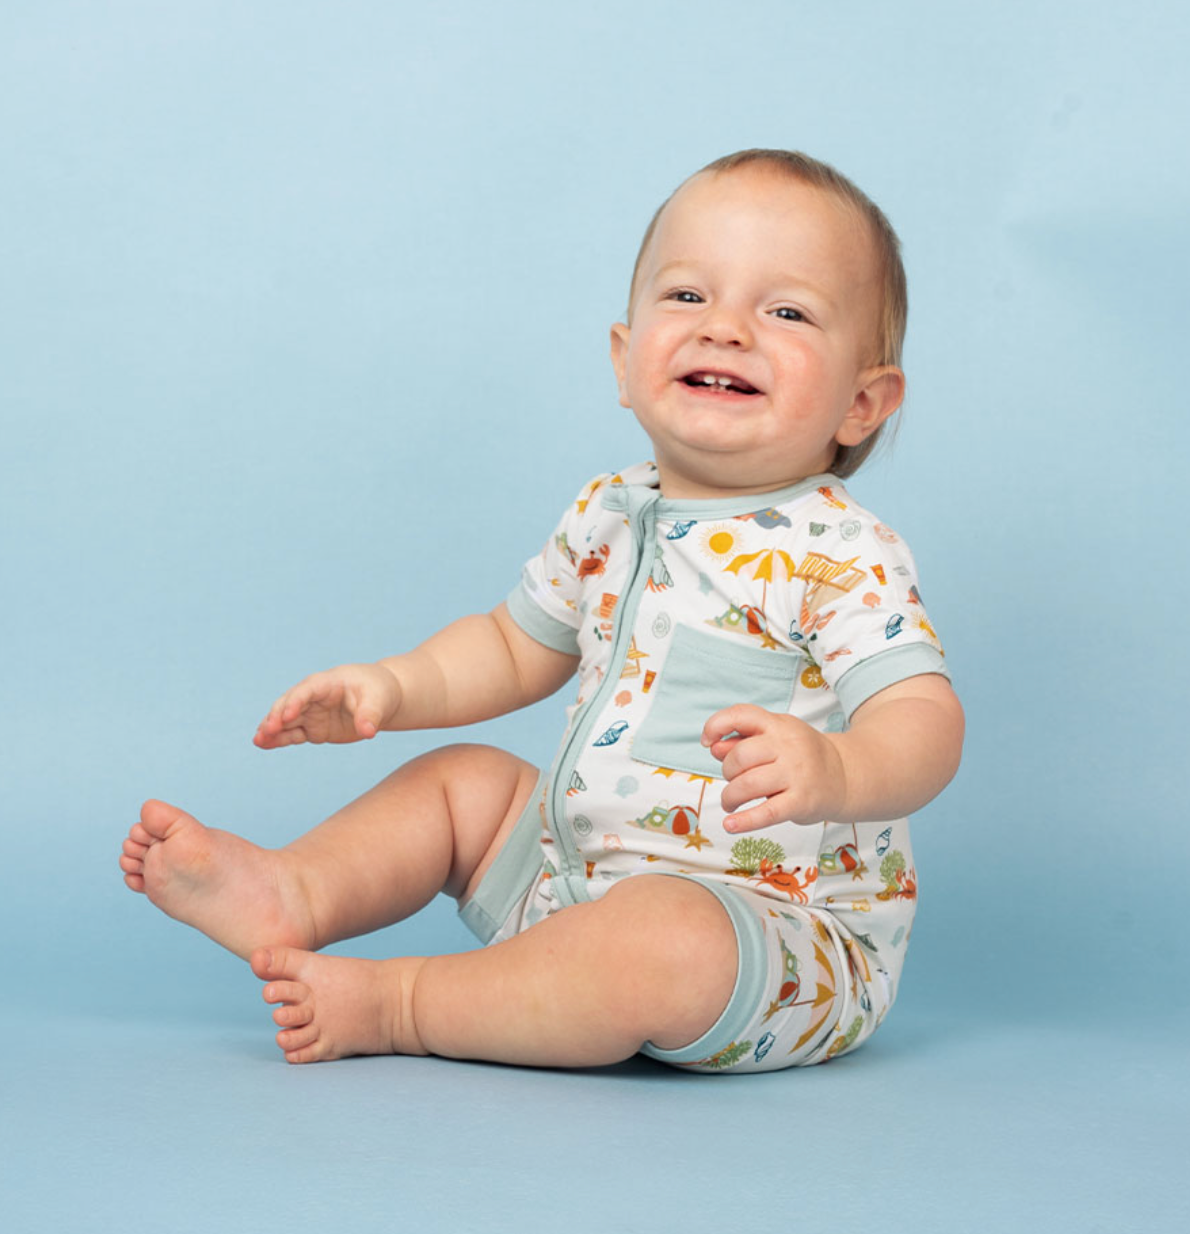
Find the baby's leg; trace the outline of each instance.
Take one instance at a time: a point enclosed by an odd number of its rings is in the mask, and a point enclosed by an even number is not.
[[[281,850],[263,849],[230,833],[208,828],[180,810],[159,801],[147,801],[124,846],[120,864],[129,888],[146,894],[163,912],[195,927],[240,956],[247,957],[256,947],[278,944],[313,949],[388,925],[417,911],[442,890],[461,897],[485,870],[526,804],[537,777],[536,768],[509,754],[486,746],[460,745],[439,750],[412,761],[294,843]]]
[[[506,942],[459,955],[374,961],[317,955],[289,948],[262,949],[252,956],[252,968],[265,982],[265,1001],[283,1004],[273,1015],[282,1030],[276,1037],[289,1062],[304,1063],[367,1053],[427,1054],[537,1066],[581,1067],[611,1064],[633,1056],[646,1041],[665,1049],[676,1049],[698,1039],[715,1023],[727,1005],[736,981],[738,951],[734,927],[717,897],[691,880],[641,874],[621,880],[599,901],[563,909]]]

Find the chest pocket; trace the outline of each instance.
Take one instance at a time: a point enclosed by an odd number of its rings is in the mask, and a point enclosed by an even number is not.
[[[678,626],[658,678],[652,705],[635,738],[632,749],[632,759],[693,774],[723,778],[721,765],[700,742],[703,726],[712,714],[732,704],[749,703],[777,713],[788,713],[799,673],[806,662],[799,653],[789,650],[770,650],[687,626]]]

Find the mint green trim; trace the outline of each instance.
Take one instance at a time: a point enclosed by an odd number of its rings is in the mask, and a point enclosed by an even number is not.
[[[755,914],[748,909],[730,887],[696,876],[666,871],[656,871],[672,877],[684,878],[699,884],[715,895],[728,913],[736,936],[738,952],[738,964],[736,982],[727,1006],[715,1024],[701,1037],[686,1046],[671,1050],[663,1050],[646,1042],[640,1052],[658,1060],[675,1064],[699,1062],[734,1044],[755,1017],[768,975],[768,957],[763,927]]]
[[[834,691],[848,717],[863,703],[881,690],[914,676],[937,673],[950,678],[942,654],[929,644],[916,643],[885,651],[859,661],[845,673],[834,686]]]
[[[652,706],[637,732],[630,755],[634,760],[699,775],[722,778],[722,766],[701,743],[702,726],[713,714],[744,699],[768,711],[788,713],[796,681],[805,659],[795,651],[758,648],[731,634],[715,634],[695,627],[678,625],[658,677]]]
[[[792,485],[769,492],[716,499],[667,499],[659,496],[655,506],[657,520],[684,519],[704,520],[732,517],[778,507],[827,485],[842,486],[842,481],[832,474],[822,473],[804,479]],[[601,490],[604,509],[623,510],[628,508],[630,489],[643,487],[638,485],[613,484]],[[649,488],[648,492],[659,492]]]
[[[485,946],[502,927],[539,872],[542,865],[539,851],[541,831],[538,809],[542,794],[544,775],[540,774],[526,806],[473,895],[458,911],[458,917]]]
[[[619,688],[619,677],[629,649],[639,606],[650,576],[656,537],[656,522],[652,512],[657,500],[657,491],[646,486],[631,486],[628,490],[628,519],[632,534],[632,550],[635,555],[617,605],[615,632],[604,677],[592,694],[573,715],[569,734],[559,750],[551,770],[551,797],[546,823],[556,843],[559,871],[552,881],[552,889],[563,907],[590,900],[584,866],[565,820],[566,794],[572,772],[588,742],[604,701],[608,695]]]
[[[536,641],[552,649],[572,655],[579,655],[578,635],[575,628],[544,612],[532,598],[532,594],[523,579],[506,598],[507,609],[517,625]]]

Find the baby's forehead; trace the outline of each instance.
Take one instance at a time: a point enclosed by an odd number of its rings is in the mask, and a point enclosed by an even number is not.
[[[805,227],[809,215],[826,227],[846,233],[853,243],[871,237],[868,221],[855,203],[828,187],[813,183],[781,167],[764,164],[752,164],[723,171],[701,171],[682,183],[670,198],[660,214],[654,238],[658,239],[678,229],[683,223],[694,222],[724,210],[744,205],[762,214],[775,226]]]
[[[703,251],[712,252],[716,262],[731,266],[738,255],[730,240],[737,225],[745,242],[758,232],[772,245],[773,260],[793,255],[810,264],[829,267],[834,277],[857,289],[879,279],[879,262],[876,239],[869,221],[857,204],[835,191],[790,174],[786,168],[758,165],[696,173],[676,190],[658,214],[636,274],[648,278],[670,265],[696,259]]]

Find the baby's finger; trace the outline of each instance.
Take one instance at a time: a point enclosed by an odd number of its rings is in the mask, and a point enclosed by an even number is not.
[[[273,702],[260,726],[262,730],[275,732],[281,729],[285,712],[298,687],[294,687],[284,693]]]
[[[304,683],[287,693],[279,714],[283,724],[290,723],[305,711],[311,702],[316,700],[319,695],[317,689]]]
[[[743,737],[762,731],[770,714],[761,708],[750,704],[737,704],[724,709],[711,716],[705,723],[702,735],[702,743],[704,747],[711,747],[717,742],[737,733]]]
[[[784,822],[793,822],[799,824],[810,822],[820,822],[821,819],[809,819],[797,817],[794,812],[792,800],[788,793],[778,792],[725,818],[723,827],[731,834],[747,833]]]
[[[784,820],[781,816],[775,800],[771,798],[759,802],[747,809],[729,816],[724,821],[724,829],[731,834],[741,834],[772,826]]]
[[[263,749],[276,749],[306,742],[309,738],[306,730],[300,726],[291,726],[270,734],[259,729],[253,739],[255,745]]]
[[[368,697],[364,690],[356,687],[349,691],[347,700],[350,705],[356,733],[363,739],[370,739],[378,733],[382,718],[381,711]]]
[[[781,770],[776,764],[768,763],[751,769],[730,779],[721,794],[722,805],[729,814],[750,802],[771,798],[784,792],[788,787]]]
[[[711,754],[721,760],[723,778],[730,781],[738,777],[751,769],[771,764],[775,761],[776,757],[772,742],[765,736],[737,738],[729,742],[720,742],[711,747]],[[716,752],[726,745],[721,754]]]
[[[284,704],[284,696],[274,703],[266,715],[259,724],[253,738],[253,743],[262,748],[273,748],[284,729],[282,718],[282,711]]]
[[[709,751],[713,757],[722,762],[734,747],[746,739],[737,734],[733,734],[715,741],[709,746]]]
[[[724,828],[732,834],[751,831],[784,822],[790,822],[796,825],[817,825],[823,822],[822,814],[810,815],[805,812],[805,801],[798,801],[795,794],[787,791],[774,794],[762,801],[725,819]]]

